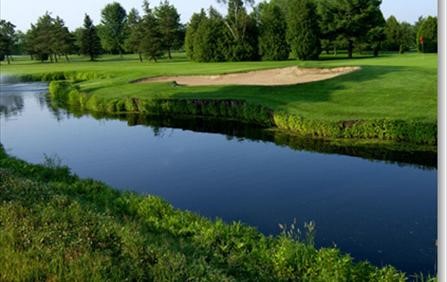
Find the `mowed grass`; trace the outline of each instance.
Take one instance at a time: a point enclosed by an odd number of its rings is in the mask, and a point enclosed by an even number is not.
[[[126,56],[122,59],[112,56],[106,56],[95,62],[88,62],[84,58],[75,56],[70,63],[62,61],[56,64],[34,62],[22,58],[9,65],[2,64],[2,74],[13,74],[17,75],[30,74],[38,75],[59,72],[91,73],[104,78],[80,82],[81,91],[105,100],[114,100],[126,97],[149,99],[167,98],[198,99],[238,99],[254,104],[265,106],[275,111],[282,111],[308,119],[334,121],[384,119],[429,122],[436,122],[437,116],[437,55],[412,53],[403,55],[393,54],[384,54],[377,58],[359,55],[350,61],[344,57],[325,56],[319,61],[300,62],[293,60],[278,62],[239,62],[217,63],[196,63],[188,61],[183,54],[177,54],[173,60],[162,60],[157,63],[149,62],[140,63],[135,56]],[[164,75],[184,75],[217,74],[292,66],[314,67],[361,66],[360,71],[324,81],[290,86],[263,87],[259,86],[241,86],[173,87],[170,83],[136,84],[131,82],[138,79]]]

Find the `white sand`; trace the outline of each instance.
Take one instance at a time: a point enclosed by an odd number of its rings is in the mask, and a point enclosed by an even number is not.
[[[219,85],[256,85],[269,86],[290,85],[325,80],[356,71],[360,69],[360,67],[343,67],[327,69],[311,68],[287,67],[287,68],[253,71],[242,73],[235,73],[219,75],[176,76],[166,76],[149,78],[138,81],[141,83],[168,82],[175,82],[179,85],[194,86]]]

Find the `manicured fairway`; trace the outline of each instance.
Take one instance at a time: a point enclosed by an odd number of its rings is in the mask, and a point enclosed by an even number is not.
[[[208,98],[223,98],[242,99],[309,117],[323,119],[339,120],[379,118],[418,119],[432,121],[436,119],[437,87],[437,55],[410,54],[408,55],[384,55],[378,58],[359,58],[351,60],[329,57],[325,60],[301,63],[296,61],[276,62],[206,63],[197,63],[189,62],[181,58],[173,61],[164,61],[157,63],[141,63],[130,58],[123,60],[108,57],[98,62],[75,61],[70,63],[44,64],[27,61],[16,62],[11,65],[2,65],[2,72],[16,74],[40,74],[54,72],[84,72],[103,74],[112,78],[84,82],[80,84],[82,90],[109,99],[126,96],[149,97]],[[217,74],[288,66],[297,65],[312,67],[330,67],[350,65],[361,66],[361,71],[326,81],[293,86],[274,87],[232,86],[208,87],[182,87],[174,88],[168,83],[147,85],[128,83],[133,80],[146,77],[165,75]]]
[[[72,77],[89,79],[79,83],[80,91],[104,104],[129,98],[156,100],[161,99],[216,99],[241,100],[251,104],[264,106],[275,112],[285,113],[311,121],[328,122],[383,120],[430,123],[435,127],[437,112],[437,55],[413,54],[404,55],[392,54],[385,54],[378,58],[366,57],[358,57],[351,60],[339,57],[326,56],[319,61],[300,62],[291,60],[282,62],[197,63],[190,62],[180,55],[172,61],[163,60],[158,63],[142,63],[130,56],[122,60],[116,57],[107,57],[97,62],[88,62],[76,57],[71,63],[44,64],[28,61],[17,61],[10,65],[2,65],[2,73],[23,75],[31,74],[40,79],[50,79],[54,73],[65,73],[65,77]],[[172,83],[136,84],[131,82],[139,79],[156,76],[175,75],[217,74],[291,66],[314,67],[360,66],[362,70],[325,81],[289,86],[211,86],[191,87],[181,86],[173,87]]]

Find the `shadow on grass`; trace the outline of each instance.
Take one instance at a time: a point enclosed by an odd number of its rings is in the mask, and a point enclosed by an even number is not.
[[[187,99],[191,98],[198,99],[239,99],[260,104],[267,107],[286,108],[289,103],[302,102],[320,102],[329,101],[332,93],[340,90],[347,89],[346,84],[351,82],[360,83],[371,80],[380,80],[380,78],[390,73],[405,69],[401,67],[371,66],[362,66],[361,70],[326,80],[301,84],[281,86],[243,86],[239,85],[227,86],[203,87],[196,87],[182,86],[175,88],[170,98],[183,99]]]

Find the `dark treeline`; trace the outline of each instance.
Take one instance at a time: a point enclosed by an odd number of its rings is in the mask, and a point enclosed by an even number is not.
[[[380,9],[381,0],[270,0],[255,5],[254,0],[216,0],[221,4],[226,6],[227,12],[224,16],[212,7],[194,14],[187,25],[181,24],[178,10],[166,0],[153,8],[146,0],[142,4],[143,12],[142,16],[135,8],[127,12],[117,1],[107,5],[101,10],[101,21],[96,26],[87,14],[84,19],[84,25],[74,31],[70,31],[60,17],[53,17],[48,12],[39,18],[25,34],[16,30],[13,24],[4,20],[0,20],[0,60],[10,62],[12,54],[29,54],[32,59],[44,61],[57,62],[61,59],[68,61],[70,54],[87,55],[92,61],[102,54],[118,54],[131,53],[138,54],[141,62],[145,59],[156,61],[165,54],[171,59],[173,50],[184,49],[189,59],[200,62],[272,60],[285,60],[293,57],[302,60],[316,60],[322,52],[336,55],[341,50],[347,51],[347,56],[351,58],[354,52],[369,52],[376,56],[382,51],[393,51],[402,53],[413,50],[421,52],[437,52],[437,18],[430,16],[426,18],[420,17],[416,23],[399,22],[393,15],[385,20]]]

